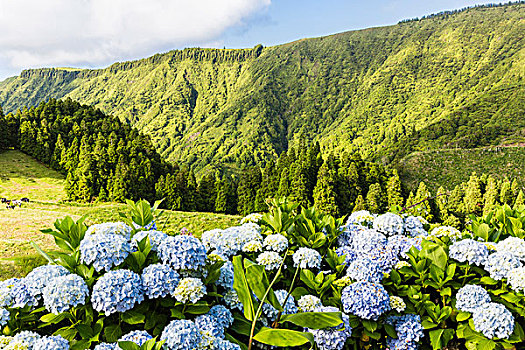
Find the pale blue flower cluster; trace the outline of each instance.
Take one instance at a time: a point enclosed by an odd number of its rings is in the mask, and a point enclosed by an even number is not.
[[[207,256],[205,247],[199,239],[195,237],[186,235],[179,235],[174,237],[170,236],[163,240],[158,247],[158,255],[162,261],[177,270],[193,270],[203,266],[205,266]]]
[[[301,247],[293,254],[294,267],[299,267],[303,269],[311,268],[316,269],[320,268],[322,258],[319,252],[311,248]]]
[[[38,333],[30,331],[22,331],[14,336],[10,344],[9,345],[17,344],[22,345],[18,348],[21,349],[25,347],[26,345],[28,350],[33,350],[34,345],[41,337]],[[17,349],[16,345],[13,349]]]
[[[230,327],[233,323],[234,319],[232,314],[225,306],[221,305],[214,305],[207,314],[215,318],[217,323],[221,325],[221,327],[225,328],[225,329]]]
[[[260,254],[259,255],[256,260],[259,265],[265,266],[266,271],[267,270],[274,270],[278,269],[283,259],[277,252],[269,251],[265,251]]]
[[[507,277],[507,281],[513,290],[520,292],[520,291],[525,294],[525,267],[521,267],[510,270]]]
[[[379,266],[383,273],[390,273],[394,266],[399,262],[398,253],[394,246],[388,245],[378,247],[377,249],[366,254],[362,254],[361,256],[365,257],[371,260],[371,261]]]
[[[142,241],[144,238],[149,237],[149,241],[152,249],[152,251],[157,251],[158,249],[159,244],[168,237],[164,232],[154,230],[150,230],[148,231],[140,231],[134,234],[131,241],[132,245],[132,247],[136,249],[138,246],[138,242]]]
[[[244,217],[240,220],[240,224],[253,223],[257,224],[262,220],[263,216],[263,214],[257,213],[251,213]]]
[[[363,231],[358,234],[354,235],[353,239],[352,246],[351,246],[356,253],[360,254],[364,253],[364,254],[372,252],[379,248],[386,246],[388,243],[386,236],[381,233],[371,229]]]
[[[508,273],[513,269],[521,267],[522,265],[519,259],[513,254],[509,252],[505,251],[497,251],[496,253],[490,254],[485,263],[484,268],[490,275],[490,277],[496,280],[500,280],[507,277]]]
[[[226,261],[222,267],[220,269],[220,275],[217,281],[216,282],[217,285],[221,286],[226,289],[229,290],[233,288],[234,276],[234,269],[233,265],[230,261]]]
[[[147,331],[141,330],[137,330],[129,333],[123,336],[118,340],[121,341],[130,341],[140,346],[141,346],[147,341],[151,339],[152,339],[152,337]]]
[[[476,241],[471,239],[465,239],[458,241],[454,242],[449,248],[449,257],[460,262],[467,262],[472,265],[473,264],[479,266],[484,265],[489,255],[489,252],[486,246],[481,242]]]
[[[378,216],[374,219],[373,224],[373,228],[378,231],[388,236],[395,235],[400,235],[404,233],[405,227],[405,223],[402,217],[396,214],[392,213],[386,213]]]
[[[37,298],[37,301],[41,299],[43,290],[48,284],[52,283],[53,279],[57,277],[68,275],[69,271],[61,265],[44,265],[36,268],[31,271],[24,279],[25,283],[29,290],[31,294]]]
[[[12,278],[7,280],[0,282],[0,307],[17,308],[22,308],[28,306],[34,306],[38,304],[38,301],[34,295],[33,296],[26,284],[24,279]]]
[[[200,332],[203,336],[203,339],[212,344],[213,338],[223,338],[225,329],[217,320],[216,318],[210,315],[207,314],[196,317],[194,322],[196,326]]]
[[[357,224],[368,227],[371,226],[375,218],[375,215],[366,210],[360,210],[362,211],[357,211],[352,213],[347,220],[346,224]]]
[[[409,237],[401,235],[395,235],[388,238],[388,245],[392,247],[401,258],[408,259],[407,252],[413,247],[417,249],[417,250],[421,250],[422,239],[418,237]]]
[[[259,252],[263,250],[263,245],[261,241],[256,240],[252,240],[247,243],[242,247],[242,251],[248,253]]]
[[[50,283],[44,288],[43,293],[44,305],[48,311],[55,314],[59,314],[68,310],[72,307],[85,304],[86,300],[89,296],[89,289],[83,278],[75,274],[69,274],[64,276],[58,277],[53,279],[52,283]]]
[[[227,291],[224,295],[224,301],[228,307],[233,310],[233,309],[237,309],[241,311],[243,311],[243,306],[235,290],[231,290]]]
[[[265,249],[270,250],[277,252],[281,252],[287,249],[288,247],[288,239],[284,236],[281,234],[271,234],[266,237],[263,242]]]
[[[206,287],[199,278],[188,277],[181,280],[178,285],[173,295],[178,302],[185,303],[195,303],[199,300],[206,295]]]
[[[237,344],[236,344],[224,339],[217,338],[213,340],[212,349],[215,350],[241,350],[241,347]]]
[[[5,309],[0,307],[0,327],[5,326],[10,319],[10,315],[9,311]]]
[[[344,226],[340,227],[340,231],[341,231],[340,235],[338,237],[338,242],[339,246],[350,246],[353,244],[353,240],[354,236],[367,229],[367,227],[352,223],[348,223]]]
[[[132,249],[127,237],[118,234],[104,233],[98,233],[90,235],[86,235],[80,244],[80,261],[88,265],[92,265],[97,272],[104,270],[107,272],[114,266],[120,265],[128,256]]]
[[[475,330],[481,333],[488,338],[492,339],[496,337],[502,339],[508,338],[514,332],[514,318],[511,312],[501,304],[491,302],[483,305],[483,306],[476,309],[472,316]]]
[[[456,295],[456,308],[461,311],[473,313],[475,309],[482,306],[492,301],[487,291],[482,287],[478,285],[469,284],[459,289]]]
[[[423,329],[420,316],[413,314],[407,314],[399,316],[391,316],[387,317],[386,322],[394,326],[397,334],[397,338],[387,337],[387,346],[391,349],[401,349],[414,350],[418,348],[417,342],[424,336]]]
[[[365,319],[377,320],[382,314],[390,310],[390,297],[382,285],[368,282],[356,282],[344,288],[342,292],[341,300],[344,308],[344,312],[358,316]]]
[[[142,283],[146,296],[151,299],[162,297],[175,294],[175,290],[179,282],[179,274],[168,265],[158,263],[147,266],[142,272],[141,279],[142,277]]]
[[[460,238],[462,236],[461,232],[457,229],[453,227],[449,226],[440,226],[431,230],[429,234],[430,237],[437,237],[435,238],[447,237],[453,242]]]
[[[348,276],[355,281],[359,281],[376,283],[380,283],[382,280],[384,275],[381,266],[377,262],[372,260],[366,256],[362,256],[353,261],[349,266],[347,270],[347,276]]]
[[[262,237],[260,233],[260,228],[257,224],[251,223],[246,223],[240,226],[231,227],[224,230],[217,229],[204,232],[201,236],[202,242],[207,250],[216,250],[221,255],[231,257],[241,250],[246,243],[253,241],[257,241],[262,242]]]
[[[151,231],[157,230],[157,225],[155,221],[156,220],[152,220],[151,222],[143,227],[138,224],[134,222],[133,221],[133,225],[135,229],[139,229],[143,228],[146,231],[152,230]]]
[[[275,290],[275,294],[279,302],[283,308],[283,314],[294,314],[298,312],[297,306],[295,304],[295,299],[291,294],[284,305],[284,302],[288,293],[286,290]],[[271,305],[265,303],[263,306],[263,310],[264,314],[268,317],[268,319],[272,321],[276,318],[278,314],[278,310]]]
[[[119,235],[125,237],[128,241],[131,236],[132,228],[126,224],[122,222],[105,222],[107,223],[95,224],[90,226],[85,233],[85,237],[97,234],[110,234]]]
[[[404,218],[405,230],[405,235],[411,237],[421,236],[425,236],[428,234],[424,227],[425,222],[422,222],[422,217],[408,216]]]
[[[91,299],[93,307],[96,311],[103,312],[108,316],[113,313],[118,312],[124,312],[133,308],[136,304],[140,304],[144,299],[144,292],[141,277],[137,274],[128,270],[122,269],[108,272],[99,279],[94,285]]]
[[[165,340],[164,348],[168,350],[195,350],[202,339],[202,335],[196,325],[191,320],[174,320],[168,324],[161,334],[160,340]]]
[[[525,260],[525,240],[517,237],[510,236],[501,241],[496,244],[496,249],[499,253],[500,251],[504,252],[508,252],[514,255],[521,260]]]
[[[313,334],[315,342],[317,346],[320,350],[342,350],[347,340],[352,334],[352,329],[350,325],[349,316],[342,312],[342,318],[343,322],[340,326],[324,329],[308,329],[309,332]],[[339,309],[335,307],[323,307],[321,306],[314,311],[319,312],[339,312]]]
[[[61,336],[47,336],[42,338],[41,338],[35,342],[33,346],[33,350],[68,350],[70,347],[68,341]]]
[[[345,256],[345,264],[348,265],[357,258],[357,254],[356,253],[350,246],[345,245],[336,249],[336,254],[339,256]]]
[[[304,295],[299,299],[297,303],[298,309],[302,312],[313,312],[318,308],[322,306],[321,300],[316,296],[312,295]]]
[[[117,350],[116,348],[116,344],[112,343],[101,343],[97,345],[96,345],[94,349],[95,350]]]

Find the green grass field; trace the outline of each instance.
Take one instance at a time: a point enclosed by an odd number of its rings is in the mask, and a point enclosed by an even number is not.
[[[33,241],[46,250],[52,251],[57,248],[50,236],[42,234],[40,230],[53,227],[53,223],[58,219],[69,216],[76,220],[85,215],[87,224],[119,220],[119,212],[126,212],[126,205],[119,203],[102,203],[86,204],[66,202],[64,188],[65,180],[63,176],[19,151],[12,150],[0,153],[0,197],[11,199],[18,199],[24,197],[30,198],[31,202],[13,210],[9,210],[0,205],[0,280],[25,273],[34,262],[35,252],[29,241]],[[236,216],[211,213],[181,212],[172,211],[163,211],[157,222],[158,229],[163,229],[167,232],[176,232],[185,227],[198,236],[203,232],[215,228],[224,228],[238,224],[240,217]]]

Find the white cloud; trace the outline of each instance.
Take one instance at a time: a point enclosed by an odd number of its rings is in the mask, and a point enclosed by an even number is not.
[[[270,5],[271,0],[0,0],[0,63],[2,70],[15,72],[28,67],[54,66],[101,65],[134,57],[142,57],[175,47],[188,46],[196,46],[217,41],[226,29],[243,24],[243,21]]]

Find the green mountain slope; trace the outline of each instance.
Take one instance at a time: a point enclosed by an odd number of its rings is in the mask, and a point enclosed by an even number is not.
[[[525,4],[471,9],[452,15],[446,15],[384,27],[348,32],[326,37],[307,39],[273,47],[242,50],[190,49],[169,52],[138,61],[116,64],[102,70],[72,70],[52,69],[30,70],[0,83],[0,104],[7,112],[51,98],[71,97],[82,103],[91,104],[126,121],[151,134],[161,153],[173,160],[194,164],[198,170],[221,163],[237,168],[265,160],[285,150],[299,139],[317,140],[327,150],[339,151],[359,148],[364,155],[388,160],[406,155],[412,151],[446,147],[476,147],[523,140],[525,136],[525,46]]]

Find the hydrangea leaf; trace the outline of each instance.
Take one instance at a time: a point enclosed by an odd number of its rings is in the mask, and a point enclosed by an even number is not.
[[[284,329],[274,329],[263,327],[254,337],[254,339],[264,344],[275,346],[283,347],[292,346],[298,346],[310,343],[313,347],[314,343],[314,339],[312,334],[310,333]]]

